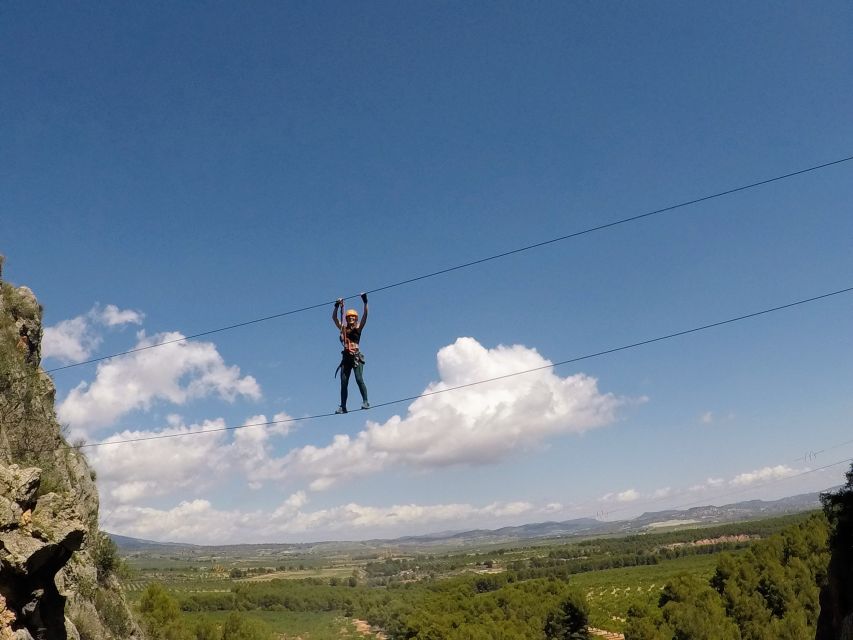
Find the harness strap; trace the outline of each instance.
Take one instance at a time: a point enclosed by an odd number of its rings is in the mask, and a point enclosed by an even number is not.
[[[346,351],[351,351],[351,342],[348,337],[346,329],[346,324],[344,310],[345,305],[345,301],[342,300],[342,303],[340,309],[341,339],[343,346]]]
[[[344,310],[345,308],[345,302],[342,298],[342,301],[339,312],[340,316],[341,339],[344,349],[342,352],[342,359],[335,372],[334,377],[337,377],[339,371],[340,373],[344,364],[344,359],[347,353],[351,352],[351,342],[348,337],[346,329],[345,314]]]
[[[366,361],[364,354],[360,351],[352,353],[342,349],[341,356],[341,361],[336,369],[333,377],[337,377],[338,372],[342,372],[343,367],[347,365],[351,368],[364,365]]]

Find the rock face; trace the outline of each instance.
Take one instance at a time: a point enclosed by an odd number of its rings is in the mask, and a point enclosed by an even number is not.
[[[0,528],[0,593],[4,597],[6,612],[13,612],[18,626],[22,626],[35,638],[66,638],[65,625],[65,597],[60,594],[55,582],[56,574],[67,564],[73,553],[81,548],[88,531],[73,500],[54,492],[36,498],[41,473],[35,468],[22,469],[15,464],[8,467],[0,466],[0,486],[11,487],[11,494],[4,494],[4,516]]]
[[[55,386],[40,367],[42,334],[42,309],[31,290],[25,287],[16,288],[2,280],[3,259],[0,255],[0,640],[7,638],[49,640],[84,637],[88,640],[114,640],[141,636],[131,618],[115,578],[99,574],[91,550],[98,540],[98,496],[93,474],[81,452],[65,442],[54,412]],[[98,612],[98,603],[109,603],[110,617]]]

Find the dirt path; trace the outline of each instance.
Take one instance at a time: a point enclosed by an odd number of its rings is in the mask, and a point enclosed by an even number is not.
[[[624,634],[609,631],[592,627],[588,627],[589,633],[593,636],[602,638],[605,640],[624,640]]]
[[[363,636],[372,637],[378,640],[387,640],[387,636],[382,631],[376,630],[369,625],[367,621],[357,619],[353,619],[352,621],[358,633]]]
[[[375,629],[369,625],[367,621],[356,619],[352,619],[353,624],[360,635],[374,638],[377,640],[387,640],[387,635],[381,631]],[[624,635],[620,633],[605,630],[592,627],[588,627],[588,630],[591,635],[606,640],[624,640]]]

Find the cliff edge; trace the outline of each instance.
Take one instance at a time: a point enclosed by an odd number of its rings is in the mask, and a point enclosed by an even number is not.
[[[93,473],[80,450],[66,443],[54,411],[55,388],[49,376],[41,369],[42,309],[31,289],[14,286],[3,280],[3,259],[0,255],[0,640],[15,638],[19,640],[117,640],[141,637],[124,601],[117,579],[96,560],[99,545],[109,544],[98,530],[98,496]]]
[[[817,626],[816,640],[853,640],[853,465],[846,475],[847,482],[840,490],[822,495],[824,510],[832,528],[830,543],[831,558],[829,564],[826,582],[821,591],[820,598],[820,614]]]

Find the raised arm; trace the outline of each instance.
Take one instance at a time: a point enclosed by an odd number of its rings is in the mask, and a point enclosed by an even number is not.
[[[340,330],[342,329],[342,325],[338,317],[338,309],[343,305],[343,300],[339,298],[335,303],[332,313],[332,319],[336,327]]]
[[[363,312],[360,323],[359,329],[363,329],[366,324],[367,319],[368,315],[368,299],[366,293],[362,293],[361,298],[363,302]]]

